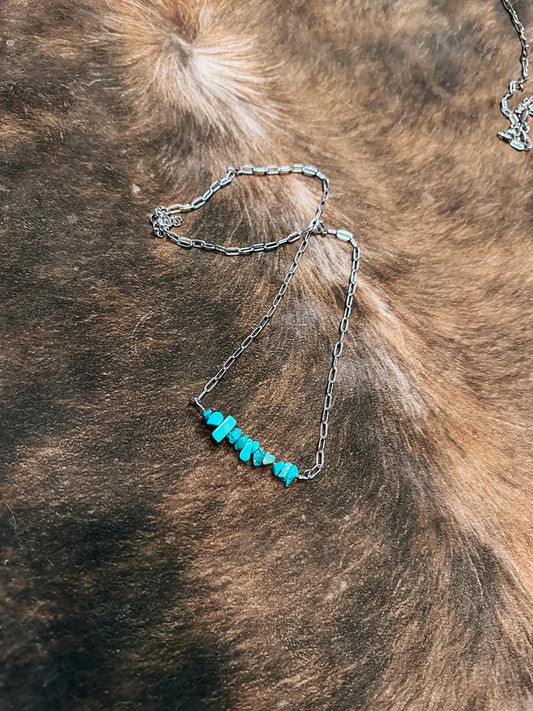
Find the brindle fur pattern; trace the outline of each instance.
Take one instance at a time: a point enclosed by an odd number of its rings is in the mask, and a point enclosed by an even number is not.
[[[2,710],[9,711],[132,709],[167,710],[523,711],[533,708],[530,426],[530,307],[533,156],[515,152],[495,138],[506,122],[499,114],[498,99],[518,68],[519,43],[499,2],[296,0],[110,0],[106,3],[12,0],[2,5],[1,154],[3,337],[3,653]],[[241,465],[228,447],[215,448],[187,402],[267,309],[295,247],[239,260],[179,248],[151,237],[147,218],[154,205],[195,198],[230,165],[302,161],[318,165],[333,181],[325,223],[353,229],[364,254],[356,305],[339,373],[323,475],[285,490],[270,474]],[[308,467],[312,462],[325,379],[347,282],[350,255],[339,242],[315,237],[277,317],[206,403],[232,413],[276,453]],[[309,221],[319,196],[313,181],[294,178],[243,178],[182,224],[181,233],[238,245],[274,239]],[[524,0],[516,5],[525,23],[533,18]]]

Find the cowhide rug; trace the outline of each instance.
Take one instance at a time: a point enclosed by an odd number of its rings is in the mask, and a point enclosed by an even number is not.
[[[520,45],[507,15],[498,0],[366,0],[269,0],[4,0],[1,6],[1,241],[3,432],[2,533],[2,711],[199,710],[272,711],[526,711],[533,708],[532,651],[531,303],[533,154],[515,152],[495,136],[508,126],[498,107],[509,80],[518,77]],[[324,470],[315,480],[285,487],[267,471],[242,464],[227,446],[216,448],[189,401],[266,312],[297,247],[232,259],[154,239],[148,219],[155,206],[194,199],[231,165],[301,162],[317,165],[332,181],[324,223],[353,230],[362,250],[360,282],[334,394]],[[273,450],[306,467],[313,463],[325,383],[347,286],[350,253],[339,241],[314,237],[276,317],[204,403],[233,414]],[[299,177],[241,178],[184,221],[181,234],[235,246],[278,239],[309,222],[320,196],[316,181]],[[531,29],[533,10],[524,0],[515,3],[522,21]]]

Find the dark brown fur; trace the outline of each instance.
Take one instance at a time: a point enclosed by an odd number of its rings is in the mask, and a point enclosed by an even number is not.
[[[516,37],[500,3],[298,1],[114,0],[104,3],[10,0],[2,10],[1,155],[4,425],[3,539],[3,710],[168,709],[426,711],[522,711],[533,708],[532,653],[533,538],[530,463],[531,385],[530,301],[533,155],[517,154],[495,138],[505,125],[497,104],[507,82],[518,71]],[[274,478],[239,464],[229,449],[216,451],[187,402],[267,308],[290,259],[290,248],[237,261],[151,239],[147,216],[154,205],[193,198],[232,164],[301,161],[317,164],[333,181],[325,223],[354,230],[363,254],[357,302],[339,374],[324,473],[311,483],[296,482],[286,492]],[[308,467],[312,460],[324,383],[347,284],[349,256],[340,243],[315,239],[278,316],[208,401],[258,429],[263,442]],[[290,178],[249,178],[228,189],[183,225],[183,233],[239,245],[277,238],[309,220],[319,195],[311,182]],[[533,18],[524,1],[516,5],[525,23]]]

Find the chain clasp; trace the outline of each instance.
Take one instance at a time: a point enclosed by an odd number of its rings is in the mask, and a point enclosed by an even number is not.
[[[331,229],[327,228],[322,220],[319,220],[316,225],[314,232],[323,236],[333,236],[341,241],[346,243],[350,243],[352,247],[357,248],[357,244],[355,240],[352,232],[343,228],[339,229]]]

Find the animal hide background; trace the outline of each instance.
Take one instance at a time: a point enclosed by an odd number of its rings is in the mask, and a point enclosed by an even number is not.
[[[532,613],[531,344],[530,307],[533,155],[515,152],[495,136],[509,125],[499,112],[499,99],[519,70],[519,42],[498,0],[383,0],[352,2],[345,0],[96,0],[8,0],[1,5],[1,224],[3,395],[2,571],[4,591],[1,706],[3,711],[170,710],[522,711],[533,708]],[[215,448],[189,401],[267,310],[297,246],[237,259],[176,246],[153,238],[148,217],[156,205],[192,200],[231,165],[299,162],[317,165],[333,182],[324,220],[328,226],[352,228],[363,251],[359,287],[339,372],[322,475],[286,488],[266,471],[241,464],[228,447]],[[336,240],[314,237],[277,316],[204,404],[230,412],[273,451],[305,467],[313,463],[324,388],[348,281],[350,252]],[[235,246],[277,239],[309,223],[320,197],[316,181],[300,177],[241,178],[185,220],[179,232]],[[523,23],[533,22],[530,4],[515,2]]]

